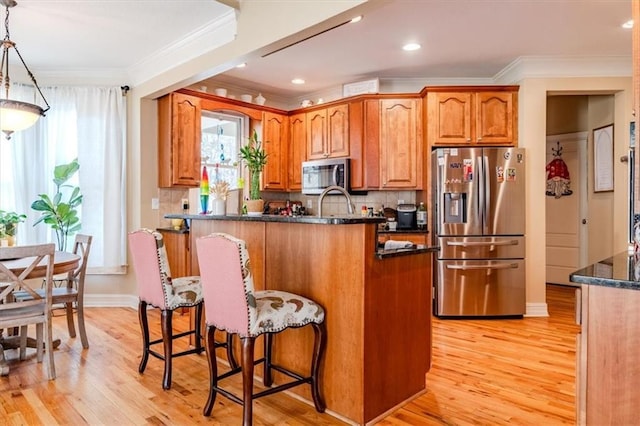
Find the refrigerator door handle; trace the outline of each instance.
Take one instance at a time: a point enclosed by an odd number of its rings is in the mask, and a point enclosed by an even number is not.
[[[483,164],[482,157],[478,156],[476,159],[476,178],[478,183],[477,188],[477,202],[478,204],[477,215],[480,219],[480,223],[482,227],[480,232],[484,233],[484,226],[486,218],[485,211],[486,208],[485,203],[485,196],[483,195],[485,190],[484,169]]]
[[[446,265],[446,269],[463,270],[473,270],[496,269],[518,269],[518,263],[495,263],[497,264],[473,265]]]
[[[512,239],[514,240],[506,240],[494,242],[489,241],[475,242],[453,241],[448,241],[445,243],[449,246],[469,247],[488,246],[501,246],[514,245],[518,245],[518,240]]]
[[[490,173],[489,168],[489,160],[487,156],[483,154],[483,166],[482,168],[483,174],[482,178],[484,187],[483,194],[483,204],[482,215],[483,233],[487,233],[489,228],[488,223],[488,213],[491,197]]]

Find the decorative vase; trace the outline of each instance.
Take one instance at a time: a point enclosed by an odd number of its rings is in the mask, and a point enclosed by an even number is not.
[[[180,230],[182,227],[183,219],[171,219],[171,223],[174,230]]]
[[[266,100],[261,94],[260,92],[257,97],[255,99],[255,103],[258,105],[264,105]]]
[[[226,214],[226,200],[222,198],[213,198],[212,203],[212,214],[215,215],[220,215],[222,216]]]
[[[246,203],[247,213],[250,216],[257,216],[262,215],[264,207],[264,200],[260,199],[256,200],[246,200],[245,205]]]

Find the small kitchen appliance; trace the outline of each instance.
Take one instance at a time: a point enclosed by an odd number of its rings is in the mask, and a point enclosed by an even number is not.
[[[417,229],[417,217],[416,215],[417,209],[415,204],[399,204],[397,207],[397,229],[400,230],[413,230]]]

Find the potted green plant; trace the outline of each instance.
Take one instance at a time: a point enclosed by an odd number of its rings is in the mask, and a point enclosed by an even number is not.
[[[7,246],[15,246],[15,241],[16,233],[18,224],[25,221],[26,215],[13,212],[7,212],[3,210],[0,210],[0,239],[7,240]]]
[[[55,231],[57,240],[58,249],[62,251],[66,250],[68,236],[80,231],[81,226],[77,208],[82,202],[83,197],[80,193],[80,188],[75,186],[65,184],[79,169],[79,164],[76,158],[68,164],[57,165],[54,169],[54,177],[53,181],[56,186],[56,191],[52,198],[46,194],[39,194],[39,199],[30,204],[33,210],[40,211],[42,215],[34,224],[34,226],[42,222],[48,225]],[[66,199],[63,197],[67,194]]]
[[[260,195],[260,176],[267,162],[268,155],[262,146],[262,142],[258,140],[257,133],[255,129],[248,139],[248,143],[240,148],[240,157],[249,171],[249,199],[246,204],[248,214],[262,214],[264,203]]]

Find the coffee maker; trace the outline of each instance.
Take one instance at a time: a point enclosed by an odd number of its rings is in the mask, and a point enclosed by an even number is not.
[[[397,230],[413,230],[417,229],[417,208],[415,204],[399,204],[397,207]]]

